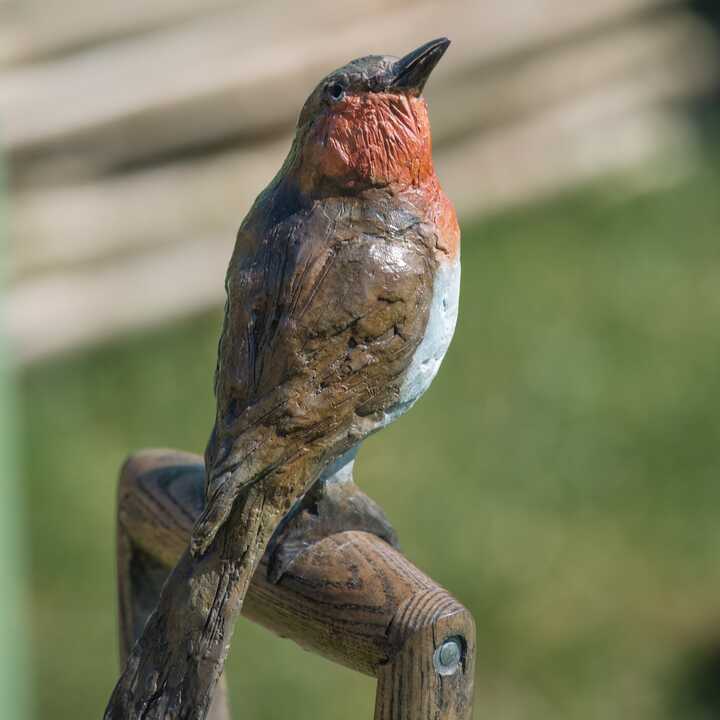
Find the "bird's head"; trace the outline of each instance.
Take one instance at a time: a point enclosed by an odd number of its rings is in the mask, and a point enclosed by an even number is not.
[[[299,118],[294,146],[295,172],[301,191],[311,196],[325,193],[350,192],[371,187],[420,185],[433,174],[430,129],[426,105],[421,93],[431,72],[450,44],[445,37],[427,43],[401,58],[389,56],[369,56],[355,60],[328,75],[316,88],[305,103]]]

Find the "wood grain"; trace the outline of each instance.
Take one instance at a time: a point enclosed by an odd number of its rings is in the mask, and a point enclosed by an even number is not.
[[[475,643],[474,625],[469,613],[441,591],[431,592],[409,598],[398,610],[398,619],[405,637],[400,650],[377,670],[378,683],[375,708],[375,720],[466,720],[472,713]],[[456,638],[463,647],[459,670],[451,675],[439,675],[434,664],[435,654],[444,642]]]
[[[253,577],[242,612],[249,619],[311,651],[353,669],[378,678],[376,718],[386,720],[417,718],[466,719],[471,715],[475,644],[474,623],[466,609],[386,542],[371,533],[353,530],[337,532],[321,539],[302,552],[276,585],[266,579],[270,559],[267,553]],[[123,468],[119,489],[118,520],[118,574],[121,644],[125,653],[130,639],[138,636],[169,567],[175,564],[185,549],[193,523],[202,506],[203,465],[199,456],[158,449],[136,455]],[[433,667],[433,655],[447,637],[463,637],[463,662],[455,675],[441,677]],[[218,720],[227,717],[220,685],[213,709]]]

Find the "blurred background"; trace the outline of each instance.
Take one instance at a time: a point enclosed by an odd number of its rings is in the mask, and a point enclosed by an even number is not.
[[[150,445],[202,452],[213,417],[212,380],[226,268],[237,225],[283,159],[300,105],[321,76],[354,57],[374,52],[401,54],[440,34],[454,42],[427,86],[439,176],[460,213],[463,230],[463,285],[457,338],[431,391],[405,419],[366,443],[357,466],[359,484],[386,508],[408,556],[474,611],[478,628],[477,718],[513,719],[720,718],[720,104],[720,7],[716,1],[642,0],[514,0],[249,2],[168,0],[109,3],[0,0],[0,122],[7,191],[0,207],[3,336],[0,342],[0,699],[3,718],[99,718],[118,674],[115,601],[114,498],[118,469],[127,452]],[[234,706],[247,718],[358,719],[372,717],[373,682],[311,655],[242,621],[228,668]]]

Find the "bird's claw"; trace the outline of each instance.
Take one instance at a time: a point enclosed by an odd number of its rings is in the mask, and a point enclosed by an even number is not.
[[[342,531],[359,530],[376,535],[394,547],[399,547],[396,533],[380,506],[364,493],[351,481],[340,482],[322,479],[317,482],[278,527],[268,547],[266,556],[268,579],[275,584],[289,571],[297,558],[307,549],[324,538]]]

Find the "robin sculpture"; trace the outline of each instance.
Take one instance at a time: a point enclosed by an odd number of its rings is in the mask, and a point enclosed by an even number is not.
[[[267,485],[283,485],[288,463],[298,461],[312,468],[302,474],[312,481],[332,459],[340,466],[352,460],[362,440],[406,411],[430,385],[453,335],[457,313],[460,270],[458,252],[459,232],[454,209],[442,191],[433,168],[428,113],[421,91],[430,73],[450,43],[440,38],[399,59],[374,55],[356,60],[328,76],[309,97],[302,111],[292,149],[280,172],[257,200],[240,228],[226,279],[227,301],[215,379],[217,415],[206,453],[206,508],[193,533],[192,552],[203,554],[226,519],[242,489],[272,474],[276,478]]]
[[[215,374],[216,418],[206,452],[206,505],[193,530],[190,551],[177,567],[144,634],[162,630],[168,644],[181,640],[186,644],[177,650],[178,665],[168,658],[148,694],[150,704],[166,693],[161,710],[171,717],[205,717],[182,707],[204,682],[207,703],[229,647],[229,635],[258,562],[279,523],[316,482],[343,481],[364,438],[401,416],[429,388],[452,338],[457,316],[460,273],[458,224],[452,204],[443,192],[433,167],[428,110],[421,93],[429,75],[450,44],[446,38],[431,41],[403,57],[369,56],[353,61],[326,77],[309,96],[300,114],[293,145],[280,171],[257,199],[240,227],[226,278],[227,300]],[[125,672],[142,675],[145,635],[132,653]],[[172,607],[184,593],[185,611]],[[147,709],[131,717],[156,717]]]

